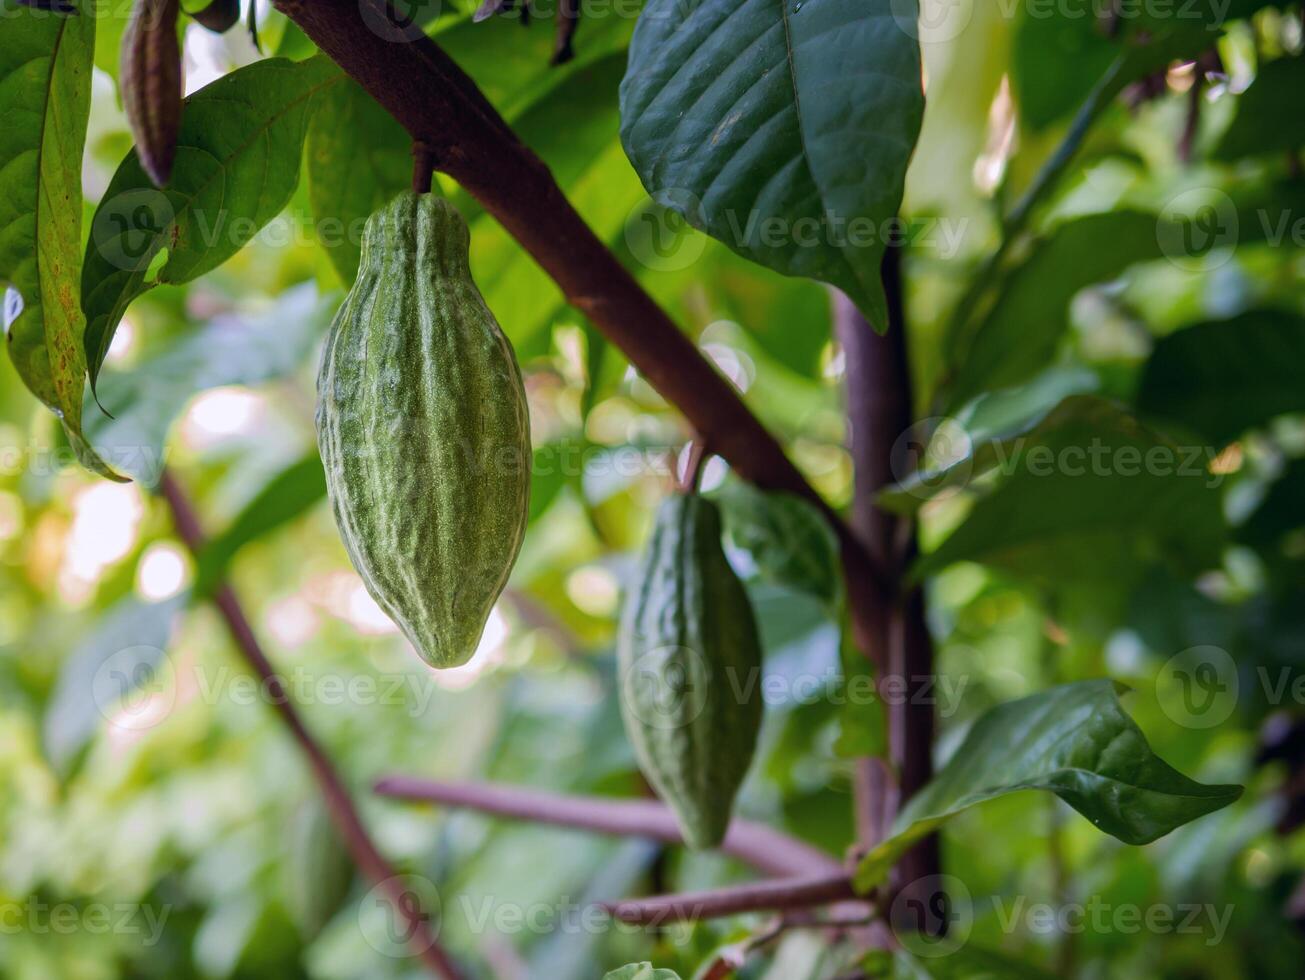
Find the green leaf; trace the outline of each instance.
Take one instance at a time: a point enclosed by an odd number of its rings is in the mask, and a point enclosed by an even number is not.
[[[42,723],[44,750],[55,769],[66,777],[74,771],[88,743],[113,715],[119,705],[152,680],[161,663],[178,615],[188,597],[182,595],[150,605],[129,597],[110,609],[60,667],[58,679]]]
[[[959,369],[949,393],[949,402],[956,407],[988,390],[1020,384],[1044,368],[1053,358],[1069,326],[1070,303],[1078,292],[1090,285],[1114,279],[1133,264],[1162,257],[1158,216],[1137,211],[1117,211],[1081,217],[1063,224],[1031,249],[1029,257],[1011,273],[999,298],[980,323],[967,347],[958,344],[952,359]]]
[[[1037,789],[1053,792],[1101,830],[1131,845],[1145,844],[1235,801],[1243,791],[1236,785],[1200,785],[1155,756],[1141,731],[1119,704],[1118,693],[1124,689],[1105,679],[1065,684],[991,709],[975,724],[946,766],[905,806],[895,822],[891,836],[862,859],[855,876],[858,890],[867,891],[880,883],[896,859],[914,843],[971,806],[1018,790]]]
[[[1299,504],[1305,497],[1305,458],[1298,458],[1289,462],[1279,477],[1270,485],[1254,511],[1236,530],[1236,539],[1253,547],[1268,548],[1276,544],[1287,534],[1305,528],[1305,513]]]
[[[1105,13],[1109,8],[1093,0],[1065,0],[1044,10],[1026,5],[1014,26],[1011,61],[1012,85],[1023,124],[1040,131],[1070,115],[1121,53],[1127,56],[1112,86],[1115,95],[1130,83],[1167,65],[1171,60],[1193,57],[1217,44],[1223,24],[1230,19],[1247,16],[1267,4],[1264,0],[1198,0],[1151,9],[1141,4],[1120,15],[1117,26],[1118,35],[1112,38]]]
[[[5,120],[5,137],[0,143],[0,278],[10,282],[16,294],[5,294],[5,321],[9,354],[24,384],[59,417],[80,462],[108,478],[121,479],[87,444],[82,431],[82,407],[86,375],[83,341],[86,323],[77,296],[82,228],[82,160],[90,109],[96,13],[86,2],[78,15],[65,16],[4,3],[4,42],[0,49],[0,114]]]
[[[344,285],[352,285],[357,273],[361,251],[362,228],[368,216],[410,186],[412,172],[411,139],[403,127],[354,81],[348,80],[324,93],[309,125],[306,146],[308,194],[318,235]]]
[[[808,502],[791,494],[765,492],[744,481],[730,481],[721,498],[726,538],[732,546],[749,554],[763,580],[812,595],[831,605],[836,604],[842,592],[837,539],[827,519]]]
[[[158,283],[185,283],[215,268],[237,252],[288,203],[297,185],[308,113],[314,97],[344,79],[332,62],[319,56],[302,63],[272,58],[241,68],[203,88],[185,101],[172,181],[164,190],[152,187],[133,150],[120,166],[94,215],[82,277],[82,303],[88,322],[85,347],[93,386],[97,383],[99,370],[122,315],[136,297]],[[166,249],[167,256],[154,281],[145,281],[154,258]]]
[[[267,313],[250,319],[234,317],[218,318],[204,328],[186,335],[131,371],[104,373],[99,397],[109,415],[97,412],[88,419],[88,436],[104,454],[148,487],[158,484],[164,459],[164,444],[172,423],[195,392],[228,385],[254,385],[298,370],[321,337],[339,300],[337,296],[320,297],[311,285],[303,285],[286,292]]]
[[[1285,413],[1305,411],[1305,318],[1291,313],[1260,310],[1244,313],[1229,320],[1199,323],[1161,338],[1144,368],[1136,400],[1140,413],[1176,422],[1220,447],[1248,430]]]
[[[897,514],[910,515],[943,492],[962,488],[987,472],[1014,449],[1016,439],[1039,426],[1057,405],[1070,396],[1094,391],[1099,383],[1096,374],[1084,368],[1067,367],[1050,369],[1024,385],[985,393],[962,407],[953,418],[945,420],[937,426],[910,476],[900,482],[884,488],[877,496],[878,505]]]
[[[1013,32],[1010,68],[1013,91],[1019,106],[1021,122],[1034,130],[1042,130],[1073,112],[1118,55],[1118,45],[1104,35],[1094,14],[1098,8],[1088,0],[1067,0],[1065,5],[1038,12],[1026,8],[1016,21]]]
[[[679,975],[674,971],[666,969],[655,969],[650,962],[642,962],[642,963],[630,964],[606,973],[603,980],[680,980]]]
[[[999,454],[999,470],[1006,478],[989,494],[979,499],[966,519],[938,548],[918,561],[914,574],[922,578],[958,561],[978,561],[1063,581],[1097,572],[1116,576],[1125,558],[1141,555],[1149,545],[1158,548],[1172,561],[1184,561],[1198,571],[1217,560],[1223,529],[1216,477],[1208,471],[1211,454],[1206,446],[1179,446],[1143,426],[1115,404],[1092,396],[1073,396],[1064,402],[1028,436],[1017,439],[1012,451]]]
[[[879,331],[886,328],[886,309],[879,268],[885,246],[884,223],[898,216],[906,168],[919,133],[923,107],[919,45],[914,36],[915,1],[865,0],[652,0],[645,6],[631,43],[629,68],[621,89],[622,141],[630,159],[652,197],[748,258],[784,273],[829,281],[849,294]]]
[[[245,545],[267,535],[310,510],[326,495],[325,476],[320,456],[314,452],[276,475],[250,500],[223,533],[213,538],[198,558],[196,580],[193,592],[200,597],[207,596],[222,578],[234,557]]]
[[[1237,100],[1236,115],[1214,150],[1215,159],[1232,160],[1247,156],[1287,152],[1305,146],[1305,115],[1299,111],[1300,92],[1305,91],[1305,55],[1279,59],[1262,65],[1254,82]]]

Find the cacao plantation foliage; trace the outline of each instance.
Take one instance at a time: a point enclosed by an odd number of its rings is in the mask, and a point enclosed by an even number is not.
[[[1305,20],[1300,2],[1033,0],[0,0],[0,258],[6,355],[0,357],[0,977],[16,980],[508,978],[566,980],[938,978],[1299,978],[1305,957]]]

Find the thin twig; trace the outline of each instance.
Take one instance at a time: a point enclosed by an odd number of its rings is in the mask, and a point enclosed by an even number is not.
[[[607,834],[643,837],[674,844],[683,842],[672,812],[663,804],[652,800],[629,800],[563,795],[502,784],[438,782],[397,775],[380,778],[374,785],[375,792],[385,796],[434,803],[540,823]],[[769,875],[790,876],[839,873],[842,869],[838,861],[821,850],[764,825],[735,818],[721,846],[721,851]]]
[[[638,925],[661,925],[678,921],[696,921],[758,911],[795,909],[826,905],[854,898],[855,894],[849,876],[841,874],[769,880],[713,890],[631,899],[610,903],[601,903],[601,907],[618,920]]]
[[[385,891],[396,912],[408,920],[409,942],[414,954],[436,975],[452,980],[461,980],[463,974],[429,930],[428,921],[399,876],[375,846],[341,777],[326,753],[306,727],[280,677],[265,654],[238,599],[228,583],[220,583],[211,596],[239,651],[266,687],[272,705],[307,758],[333,822],[360,871]],[[203,554],[206,539],[189,498],[171,473],[164,470],[159,489],[170,509],[177,533],[193,556]]]

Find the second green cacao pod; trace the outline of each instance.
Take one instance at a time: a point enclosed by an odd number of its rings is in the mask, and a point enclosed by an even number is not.
[[[720,843],[729,825],[733,801],[752,759],[762,718],[761,647],[751,603],[722,551],[720,514],[715,504],[696,494],[675,494],[662,503],[642,566],[625,603],[618,641],[622,715],[642,770],[662,799],[674,810],[687,845],[706,849]]]
[[[354,876],[353,861],[333,824],[328,810],[319,797],[305,799],[295,811],[289,824],[282,867],[287,909],[305,941],[314,938],[337,912],[347,896]]]
[[[518,554],[527,524],[531,451],[527,402],[515,354],[471,277],[468,260],[469,232],[459,212],[442,198],[406,192],[370,217],[365,227],[358,278],[330,328],[318,380],[318,441],[337,525],[353,563],[370,592],[432,667],[456,667],[470,659]]]

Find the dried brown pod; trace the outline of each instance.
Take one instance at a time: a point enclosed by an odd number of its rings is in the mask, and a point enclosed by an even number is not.
[[[123,40],[120,68],[120,79],[124,105],[142,167],[156,185],[165,186],[170,177],[175,155],[182,108],[182,61],[177,29],[180,0],[137,0]]]

